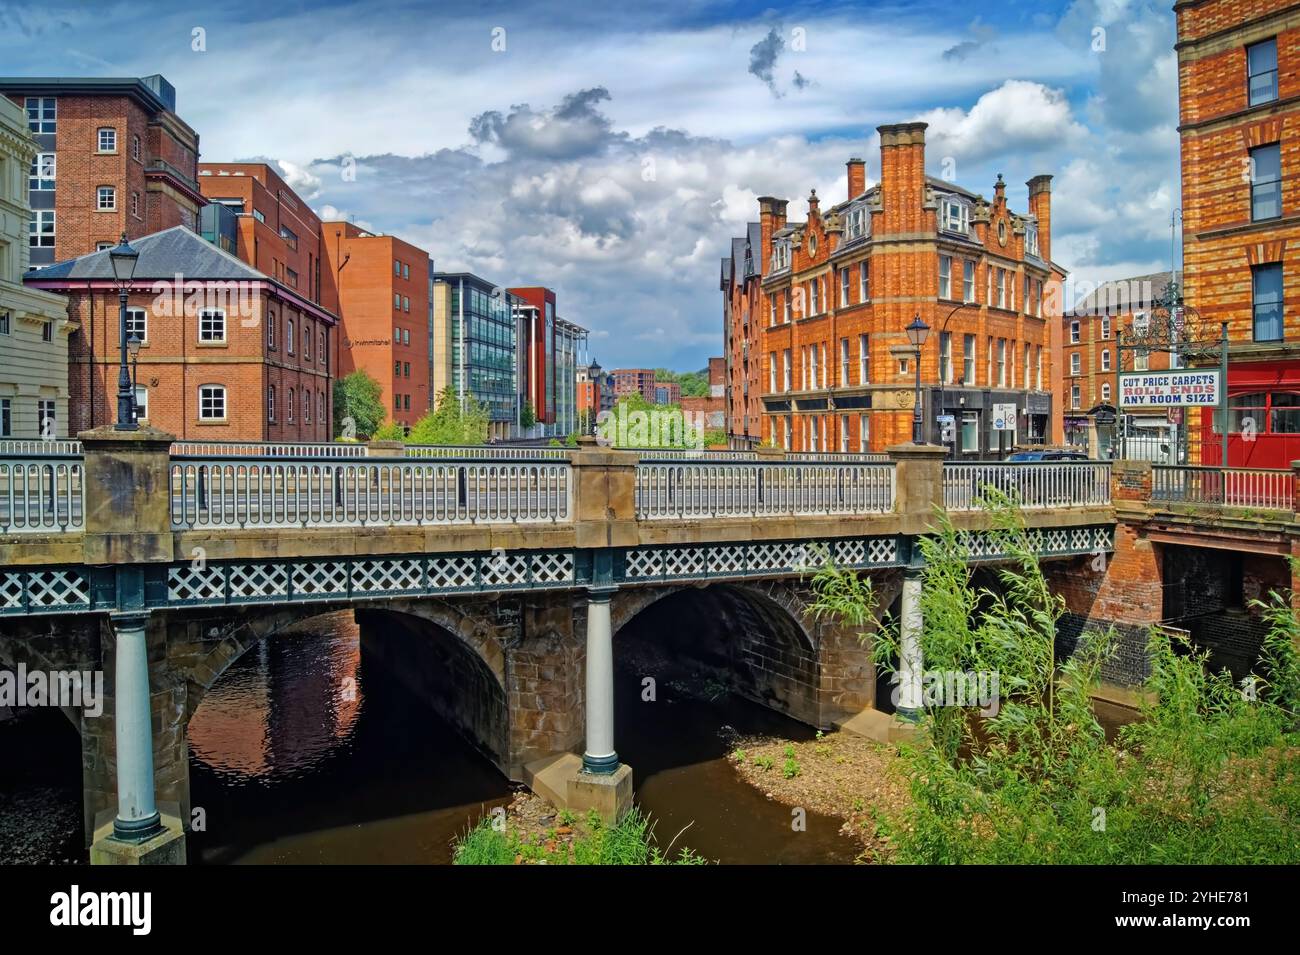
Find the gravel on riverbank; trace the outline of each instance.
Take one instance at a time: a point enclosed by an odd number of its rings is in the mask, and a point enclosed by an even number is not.
[[[890,851],[888,840],[877,828],[877,818],[899,819],[910,800],[908,783],[903,773],[902,762],[893,747],[844,732],[832,732],[810,741],[798,742],[771,737],[744,737],[737,740],[728,760],[745,780],[775,801],[844,819],[841,833],[862,845],[861,862],[888,862]]]

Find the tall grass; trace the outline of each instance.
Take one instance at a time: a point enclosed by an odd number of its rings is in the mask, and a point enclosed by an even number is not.
[[[453,863],[457,865],[513,865],[522,862],[544,862],[550,864],[602,865],[703,865],[707,861],[686,847],[672,854],[671,849],[659,850],[650,820],[635,807],[615,825],[607,825],[594,813],[588,816],[585,831],[568,846],[557,844],[556,849],[547,849],[544,843],[526,842],[517,830],[499,831],[493,828],[491,819],[485,819],[467,831],[454,848]]]
[[[995,535],[1008,559],[998,570],[998,589],[974,587],[963,538],[941,513],[936,534],[923,540],[922,645],[926,670],[998,671],[1002,695],[998,712],[977,728],[966,708],[934,706],[927,709],[922,744],[902,748],[910,774],[912,802],[904,817],[885,826],[900,863],[1232,863],[1300,861],[1300,738],[1296,736],[1300,696],[1299,626],[1288,595],[1273,593],[1256,608],[1270,624],[1258,680],[1246,688],[1207,667],[1207,655],[1172,645],[1169,635],[1153,629],[1147,646],[1153,666],[1142,720],[1123,729],[1116,745],[1108,744],[1090,703],[1103,661],[1113,652],[1114,634],[1087,632],[1073,656],[1058,661],[1053,648],[1063,604],[1046,582],[1033,544],[1013,503],[1003,499],[990,502]],[[860,627],[874,615],[874,596],[857,574],[827,565],[814,578],[814,612]],[[873,639],[873,654],[886,670],[898,652],[897,626],[886,620]]]

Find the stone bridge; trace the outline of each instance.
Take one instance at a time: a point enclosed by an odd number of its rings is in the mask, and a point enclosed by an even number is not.
[[[584,445],[577,449],[404,449],[396,445],[236,446],[182,444],[159,432],[101,429],[57,446],[0,449],[0,666],[105,672],[106,698],[101,716],[65,709],[82,734],[85,829],[95,862],[181,861],[190,807],[186,727],[208,690],[249,647],[317,614],[347,609],[381,636],[364,647],[419,683],[417,689],[511,779],[525,781],[559,803],[615,814],[631,800],[631,770],[617,758],[613,720],[613,638],[630,619],[673,604],[700,624],[694,632],[665,634],[674,649],[727,670],[740,693],[825,730],[876,712],[876,672],[857,633],[807,613],[809,569],[826,559],[870,573],[881,604],[904,623],[899,715],[908,719],[920,706],[919,612],[920,538],[942,507],[965,535],[975,561],[998,561],[997,544],[976,498],[990,484],[1015,493],[1055,578],[1078,587],[1104,593],[1116,531],[1110,464],[953,464],[934,446],[901,445],[885,455],[629,452]],[[415,643],[439,662],[434,668],[402,666]]]

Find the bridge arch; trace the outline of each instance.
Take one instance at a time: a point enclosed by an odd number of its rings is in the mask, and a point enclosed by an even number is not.
[[[361,628],[361,649],[367,664],[382,666],[486,755],[503,773],[507,767],[509,718],[507,705],[505,655],[500,642],[474,607],[461,607],[443,601],[426,598],[377,602],[360,606],[329,603],[248,613],[234,619],[189,622],[200,631],[207,651],[181,672],[187,685],[185,723],[189,722],[208,693],[235,661],[255,646],[309,620],[351,610]]]
[[[823,683],[819,627],[803,612],[804,601],[794,586],[779,582],[740,582],[629,589],[616,593],[611,610],[616,654],[638,652],[628,641],[647,645],[642,648],[677,663],[686,661],[732,687],[735,692],[813,726],[823,726]]]

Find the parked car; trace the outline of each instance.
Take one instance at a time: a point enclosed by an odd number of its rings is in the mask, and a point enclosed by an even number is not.
[[[1063,461],[1086,461],[1090,460],[1087,454],[1081,451],[1072,449],[1043,449],[1015,452],[1007,458],[1007,462]]]

